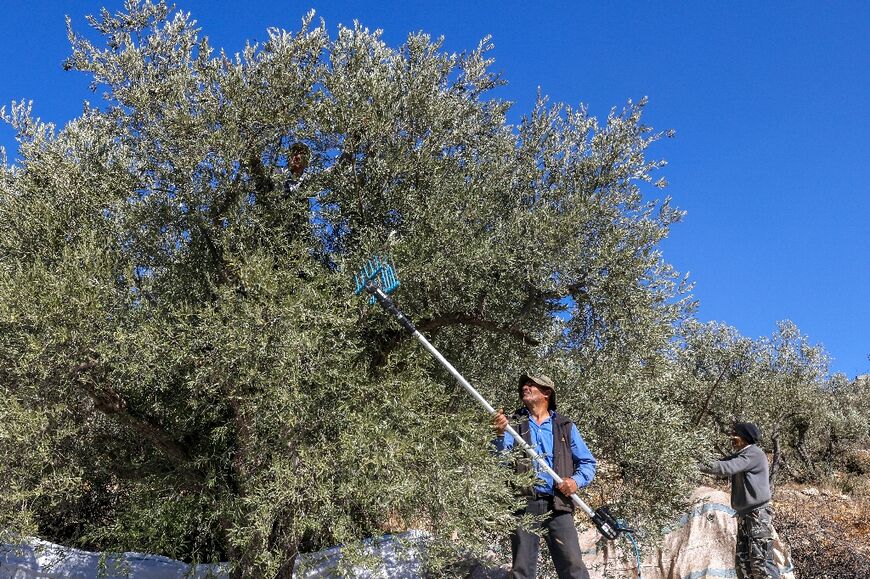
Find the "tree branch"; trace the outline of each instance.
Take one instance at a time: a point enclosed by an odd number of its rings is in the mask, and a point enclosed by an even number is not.
[[[240,176],[238,173],[233,179],[229,188],[225,193],[221,202],[212,206],[210,212],[212,221],[214,226],[219,226],[221,217],[232,205],[238,201],[242,192],[242,188],[240,182]]]
[[[252,152],[250,156],[247,164],[252,177],[253,177],[255,189],[258,194],[264,195],[270,192],[274,189],[274,183],[271,177],[267,175],[259,154]]]
[[[519,339],[525,343],[534,346],[539,345],[539,341],[533,338],[528,334],[512,326],[502,324],[467,314],[457,312],[422,321],[417,324],[417,328],[422,331],[432,331],[446,326],[461,325],[479,327],[498,334],[508,335],[515,338]]]
[[[773,481],[775,476],[779,469],[782,463],[782,455],[779,434],[777,431],[771,438],[773,447],[772,450],[772,459],[769,474],[769,482],[768,480],[772,492],[774,487]]]
[[[74,368],[74,378],[81,385],[92,400],[96,409],[107,415],[111,415],[150,443],[175,465],[181,467],[181,471],[192,481],[201,482],[201,475],[191,476],[193,472],[190,467],[191,458],[185,447],[175,441],[164,431],[159,427],[146,419],[134,415],[130,410],[127,403],[122,397],[112,386],[105,383],[105,368],[98,362],[94,360],[89,360],[80,364]]]
[[[717,378],[708,390],[705,401],[700,410],[693,423],[696,426],[700,425],[702,419],[709,409],[710,402],[715,391],[719,385],[725,374],[730,368],[732,364],[728,363],[723,368]]]
[[[222,251],[218,249],[210,234],[204,226],[198,222],[194,221],[193,225],[202,237],[203,240],[215,266],[221,283],[225,285],[229,283],[229,275],[227,271],[228,267]]]

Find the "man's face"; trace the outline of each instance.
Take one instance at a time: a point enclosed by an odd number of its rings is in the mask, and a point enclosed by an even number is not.
[[[730,437],[731,444],[734,449],[738,451],[748,446],[748,442],[740,436],[733,433]]]
[[[300,174],[304,171],[307,166],[307,155],[302,151],[297,151],[292,153],[289,160],[289,167],[291,171],[295,174]]]
[[[522,402],[528,407],[531,405],[537,404],[541,401],[547,401],[549,396],[549,389],[542,387],[531,381],[527,381],[523,386],[522,391]]]

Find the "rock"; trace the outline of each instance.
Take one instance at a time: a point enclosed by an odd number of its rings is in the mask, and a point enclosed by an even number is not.
[[[802,494],[809,496],[818,496],[821,494],[819,490],[817,488],[813,487],[809,487],[802,490]]]

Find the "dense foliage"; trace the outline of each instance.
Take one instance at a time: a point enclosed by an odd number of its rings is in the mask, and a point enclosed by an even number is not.
[[[517,127],[505,122],[509,104],[486,96],[498,83],[485,43],[465,54],[446,54],[425,34],[413,34],[397,49],[364,27],[340,28],[334,39],[308,15],[297,32],[270,29],[267,40],[231,57],[214,51],[189,17],[157,2],[129,0],[124,12],[89,19],[100,41],[70,32],[73,52],[65,66],[89,73],[106,100],[58,131],[32,116],[29,104],[14,104],[2,114],[21,142],[15,166],[4,162],[0,182],[0,418],[0,527],[88,548],[153,552],[190,561],[230,560],[241,576],[288,576],[296,554],[413,525],[432,532],[433,552],[483,550],[512,527],[510,475],[490,453],[488,422],[449,378],[387,315],[352,295],[352,273],[376,252],[393,255],[403,282],[396,299],[444,354],[499,406],[516,406],[515,376],[527,368],[547,370],[558,381],[560,409],[575,419],[603,466],[588,501],[611,501],[636,523],[655,530],[679,509],[717,427],[739,415],[754,419],[793,447],[811,454],[822,396],[823,357],[786,326],[766,350],[724,328],[693,323],[686,283],[662,258],[656,246],[683,215],[665,200],[649,200],[661,161],[647,159],[647,149],[663,136],[641,123],[644,101],[611,113],[604,124],[580,109],[540,101]],[[302,182],[287,188],[289,149],[299,141],[311,148],[311,163]],[[838,441],[867,435],[858,415],[842,423]]]
[[[715,323],[704,324],[689,320],[683,329],[685,344],[680,353],[682,369],[688,374],[683,381],[683,406],[693,410],[695,424],[710,422],[720,431],[725,431],[735,419],[753,420],[763,427],[765,445],[772,454],[773,475],[785,470],[782,479],[817,480],[826,476],[853,449],[867,443],[870,432],[870,414],[867,402],[867,383],[863,380],[848,381],[843,375],[828,376],[827,355],[821,347],[812,345],[792,322],[781,322],[773,336],[753,340],[739,335],[734,328]]]

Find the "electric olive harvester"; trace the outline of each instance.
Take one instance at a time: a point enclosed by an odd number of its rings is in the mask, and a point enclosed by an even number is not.
[[[362,270],[355,277],[356,286],[355,294],[359,295],[366,291],[371,296],[370,301],[379,303],[383,308],[394,316],[405,330],[420,342],[425,349],[440,362],[477,402],[481,406],[491,415],[496,415],[496,410],[415,327],[411,320],[401,312],[389,296],[400,284],[394,268],[385,257],[374,257],[366,263]],[[620,524],[610,513],[606,505],[594,510],[583,501],[575,492],[569,496],[574,504],[585,512],[595,525],[602,536],[609,540],[616,540],[621,533],[629,531]],[[523,439],[513,427],[508,425],[506,429],[526,454],[539,465],[541,469],[549,474],[557,485],[564,480],[546,463],[545,459],[528,444]]]

